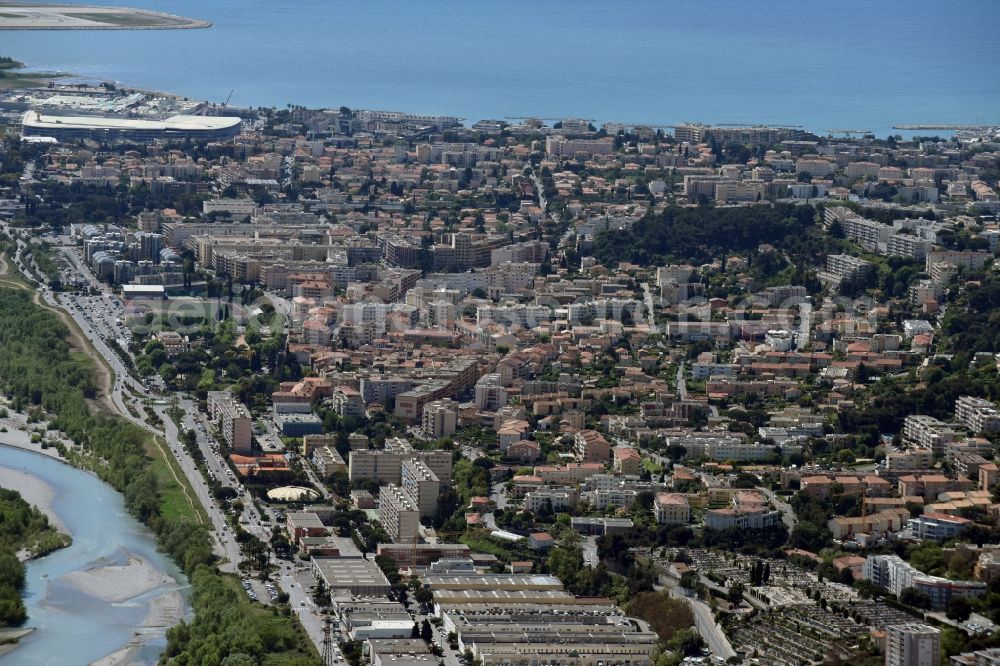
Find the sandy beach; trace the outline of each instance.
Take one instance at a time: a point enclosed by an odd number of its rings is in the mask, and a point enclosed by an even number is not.
[[[59,531],[64,533],[68,532],[53,507],[55,494],[53,488],[43,481],[27,472],[2,465],[3,460],[2,451],[0,451],[0,487],[18,491],[25,501],[41,510],[48,518],[51,525]]]
[[[19,640],[32,633],[34,629],[29,627],[27,628],[10,628],[0,629],[0,657],[17,649]]]
[[[148,613],[141,626],[151,630],[160,629],[165,630],[179,623],[183,616],[183,598],[179,591],[169,591],[156,598],[151,603]]]
[[[165,573],[157,569],[142,558],[129,554],[127,563],[123,565],[98,565],[85,570],[71,572],[61,579],[76,589],[95,598],[111,603],[120,603],[151,591],[159,587],[173,583],[172,579]]]
[[[92,662],[90,666],[129,666],[132,664],[140,664],[144,663],[136,658],[140,652],[140,647],[130,645],[96,661]]]
[[[165,636],[167,628],[177,624],[183,616],[183,599],[179,591],[168,591],[152,600],[146,617],[128,645],[96,661],[92,662],[91,666],[128,666],[147,663],[140,656],[143,645],[153,637]]]
[[[0,399],[0,409],[4,409],[8,412],[6,417],[0,417],[0,446],[8,446],[34,452],[64,462],[57,449],[51,447],[42,449],[41,442],[31,442],[31,433],[37,430],[45,430],[45,435],[44,439],[60,441],[68,449],[76,448],[76,445],[61,434],[46,429],[47,424],[43,422],[28,424],[25,414],[14,411],[5,399]],[[0,448],[0,464],[3,464],[2,448]]]

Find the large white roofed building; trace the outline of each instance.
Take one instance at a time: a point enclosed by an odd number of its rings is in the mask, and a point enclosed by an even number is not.
[[[89,139],[100,140],[126,140],[145,141],[175,139],[212,140],[230,138],[240,133],[241,121],[240,117],[177,115],[161,120],[123,118],[117,117],[44,115],[37,111],[28,111],[22,117],[22,137],[50,137],[60,140]]]

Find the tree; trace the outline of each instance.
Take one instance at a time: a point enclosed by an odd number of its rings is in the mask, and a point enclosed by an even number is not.
[[[946,617],[959,622],[964,622],[968,620],[971,615],[972,611],[971,605],[967,599],[962,597],[951,597],[947,603],[946,608]]]
[[[666,643],[669,648],[685,656],[696,656],[700,654],[701,650],[704,646],[704,641],[696,629],[693,628],[678,632]]]
[[[421,626],[420,636],[425,642],[430,643],[433,638],[433,631],[431,626],[427,619],[425,618],[422,623]]]
[[[931,605],[930,597],[927,594],[912,587],[902,589],[899,595],[899,601],[906,605],[922,609],[929,609]]]
[[[433,601],[433,593],[429,590],[423,587],[419,587],[413,594],[414,599],[420,604],[427,605]]]
[[[745,590],[744,585],[740,582],[734,582],[729,588],[727,595],[727,600],[734,605],[739,605],[742,601]]]
[[[272,548],[278,558],[289,558],[293,553],[293,548],[287,537],[278,529],[276,528],[270,541]]]
[[[312,597],[314,602],[319,606],[325,606],[329,604],[329,595],[325,583],[322,579],[318,579],[313,591]]]

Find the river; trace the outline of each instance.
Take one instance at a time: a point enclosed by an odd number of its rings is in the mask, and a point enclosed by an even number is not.
[[[205,30],[0,32],[0,51],[37,69],[62,71],[219,102],[230,98],[237,105],[353,107],[457,115],[475,120],[520,115],[589,117],[594,120],[669,124],[683,122],[800,124],[823,134],[828,129],[869,129],[883,137],[895,124],[1000,123],[1000,40],[996,35],[1000,2],[987,0],[947,3],[924,0],[759,1],[733,0],[510,0],[503,2],[380,0],[302,0],[295,3],[266,0],[121,0],[121,4],[209,20],[215,25]]]
[[[73,536],[73,545],[28,563],[25,601],[29,618],[25,626],[34,629],[13,652],[0,659],[0,663],[61,666],[92,663],[115,653],[129,657],[126,663],[155,663],[165,644],[165,630],[187,612],[187,579],[168,557],[157,551],[155,535],[127,513],[121,495],[91,474],[33,452],[0,446],[0,473],[36,484],[37,495],[52,497],[52,508],[62,528]]]

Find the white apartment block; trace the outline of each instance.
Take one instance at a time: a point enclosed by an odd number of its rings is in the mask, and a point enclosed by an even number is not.
[[[925,624],[912,623],[904,625],[892,625],[886,627],[885,649],[885,666],[940,666],[940,630]]]
[[[714,196],[717,203],[723,203],[743,201],[755,201],[766,197],[768,193],[768,183],[762,181],[732,180],[723,180],[715,183]]]
[[[708,509],[703,513],[705,528],[717,530],[723,530],[732,528],[747,529],[761,529],[777,525],[780,521],[780,512],[757,508],[745,509],[721,508],[723,509]]]
[[[870,251],[877,251],[881,245],[887,242],[893,227],[858,216],[841,218],[841,225],[846,237],[858,243]]]
[[[909,299],[912,306],[918,307],[929,301],[940,301],[945,293],[944,286],[939,282],[932,279],[922,279],[911,285],[909,289]]]
[[[334,410],[340,418],[363,418],[365,415],[365,406],[359,391],[352,387],[340,386],[335,389],[331,400]]]
[[[767,460],[775,454],[774,447],[761,444],[757,442],[748,443],[738,437],[714,436],[707,437],[697,436],[677,436],[667,438],[666,442],[668,446],[681,445],[686,451],[684,458],[689,459],[705,458],[714,461],[722,461],[731,460],[739,462],[750,462]],[[801,445],[791,445],[782,447],[783,452],[788,453],[796,452],[801,450]]]
[[[970,396],[963,396],[956,401],[955,410],[956,418],[967,428],[975,433],[988,432],[1000,430],[1000,411],[990,401]]]
[[[868,555],[862,569],[862,578],[871,581],[889,593],[898,596],[904,589],[912,587],[930,596],[932,609],[944,609],[951,598],[977,597],[986,594],[986,583],[979,581],[953,580],[923,573],[897,555]]]
[[[735,378],[738,374],[739,370],[739,366],[735,364],[721,363],[696,363],[692,363],[692,378],[696,380],[704,380],[713,377],[718,377]]]
[[[477,309],[477,324],[481,326],[488,323],[500,324],[509,327],[516,327],[532,329],[555,318],[555,314],[552,308],[542,305],[479,305]]]
[[[846,176],[853,178],[877,178],[879,173],[880,164],[872,162],[850,162],[845,169]]]
[[[827,255],[826,271],[836,277],[842,279],[854,279],[874,269],[874,265],[870,262],[845,254]]]
[[[497,411],[507,403],[507,394],[502,385],[501,378],[499,374],[494,373],[485,375],[478,380],[475,385],[475,403],[478,409],[482,411]]]
[[[904,441],[914,444],[923,449],[929,449],[936,453],[942,453],[946,445],[955,440],[956,434],[952,426],[927,415],[910,415],[905,417],[902,434]]]
[[[493,295],[499,296],[530,288],[539,270],[540,264],[521,262],[514,262],[495,265],[488,268],[483,272],[487,292]]]
[[[381,487],[379,498],[379,522],[394,543],[417,543],[420,520],[420,512],[418,508],[400,487],[393,484]]]
[[[401,479],[400,486],[412,503],[416,505],[421,517],[433,517],[437,510],[437,502],[441,487],[440,481],[424,462],[418,459],[410,459],[402,461],[401,468]]]
[[[598,139],[569,139],[561,135],[546,137],[546,154],[552,156],[562,156],[571,157],[577,153],[585,153],[593,155],[609,155],[614,153],[614,140],[609,137]]]
[[[928,253],[932,247],[932,243],[928,240],[922,239],[912,235],[906,234],[892,234],[888,236],[886,247],[886,255],[891,256],[900,256],[913,259],[917,261],[925,261]]]
[[[902,470],[906,471],[931,469],[934,459],[933,451],[928,448],[912,448],[902,451],[897,451],[889,453],[886,457],[886,467],[890,470]]]
[[[203,201],[203,214],[207,215],[220,212],[227,213],[235,217],[242,218],[255,215],[257,211],[257,203],[250,199],[223,198]]]
[[[600,320],[607,320],[622,321],[626,316],[636,323],[641,322],[645,305],[640,301],[633,299],[600,299],[589,302],[570,304],[567,308],[570,325],[581,325]]]
[[[450,399],[443,399],[430,402],[424,406],[422,416],[422,429],[425,435],[436,439],[448,436],[455,433],[457,428],[458,408],[458,403]]]
[[[523,499],[523,507],[534,513],[538,513],[544,506],[551,506],[553,511],[565,511],[571,508],[577,501],[577,495],[575,491],[571,489],[549,488],[541,488],[528,492]]]
[[[342,472],[346,470],[346,464],[341,456],[333,446],[318,446],[313,449],[312,456],[312,461],[323,478],[327,477],[338,472]]]
[[[252,418],[247,408],[230,391],[208,391],[207,403],[209,416],[220,429],[224,440],[234,452],[245,454],[252,452]]]
[[[452,329],[456,320],[456,307],[453,303],[446,301],[437,301],[426,304],[426,319],[429,326]]]
[[[401,479],[401,468],[404,460],[415,458],[424,462],[434,473],[442,484],[446,486],[451,482],[452,460],[452,452],[445,450],[416,450],[407,442],[400,438],[387,439],[384,450],[369,449],[351,450],[349,457],[349,477],[352,482],[363,480],[372,480],[380,484],[399,484]]]

